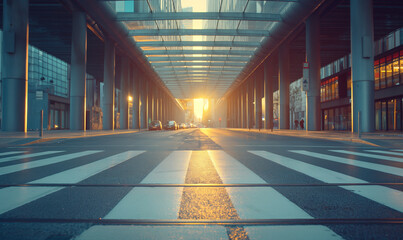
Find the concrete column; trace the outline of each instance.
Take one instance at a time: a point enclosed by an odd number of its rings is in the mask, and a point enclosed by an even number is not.
[[[262,79],[263,78],[262,73],[263,73],[261,69],[258,69],[256,72],[254,79],[254,99],[255,105],[254,103],[255,123],[255,128],[257,129],[261,129],[262,127],[262,89],[261,85]]]
[[[104,96],[103,117],[103,130],[114,130],[114,112],[115,90],[115,43],[109,38],[105,38],[105,42],[104,65]]]
[[[237,117],[237,127],[240,128],[242,127],[242,115],[241,102],[242,100],[241,95],[241,91],[240,88],[237,92],[237,114],[238,112]]]
[[[350,1],[351,34],[351,49],[352,61],[351,65],[352,79],[352,92],[351,96],[352,120],[352,131],[357,133],[359,124],[362,132],[374,132],[374,73],[373,68],[374,64],[373,45],[374,34],[373,15],[373,1],[363,0]],[[358,115],[360,111],[360,124],[358,121]]]
[[[141,128],[147,128],[147,121],[148,115],[147,117],[148,105],[148,97],[146,85],[146,81],[144,77],[141,77],[140,80],[140,88],[139,88],[141,92],[140,91],[141,101],[141,111],[140,109],[141,115]]]
[[[128,129],[129,125],[129,111],[128,107],[129,87],[128,80],[129,82],[129,59],[125,56],[123,56],[121,60],[120,75],[120,82],[121,96],[122,94],[120,101],[120,128],[123,129]]]
[[[287,44],[283,44],[280,48],[279,53],[279,129],[289,129],[289,73],[289,47]]]
[[[140,82],[135,68],[131,67],[132,71],[131,72],[132,92],[133,104],[133,118],[132,116],[133,124],[133,128],[136,129],[140,129],[141,120],[140,117],[140,104],[141,100],[140,99],[139,82]]]
[[[73,11],[72,32],[72,38],[71,61],[71,70],[70,93],[70,130],[86,130],[86,73],[87,51],[87,45],[86,16],[85,12]]]
[[[265,114],[264,112],[265,118],[265,124],[264,128],[267,129],[272,129],[273,127],[273,83],[272,78],[275,73],[275,70],[272,63],[268,61],[267,60],[264,64],[264,88],[265,108]]]
[[[317,14],[313,14],[306,20],[306,50],[307,60],[309,64],[309,90],[307,91],[306,104],[306,117],[305,122],[307,131],[317,131],[321,130],[321,117],[320,94],[320,70],[321,66],[320,53],[320,19]]]
[[[11,1],[3,0],[3,27],[2,66],[2,131],[12,131],[27,132],[28,86],[28,54],[29,24],[28,11],[29,13],[29,0]]]
[[[254,97],[254,83],[253,79],[249,79],[248,82],[248,119],[248,128],[253,128],[254,124],[254,103],[253,105]]]
[[[147,81],[147,85],[148,101],[148,117],[147,124],[151,121],[149,120],[153,120],[154,116],[154,106],[153,89],[153,82],[149,81]]]
[[[248,96],[248,88],[246,82],[243,87],[243,119],[243,128],[248,128]]]
[[[149,84],[150,84],[148,79],[144,78],[145,90],[144,90],[146,95],[145,96],[145,110],[146,108],[145,117],[145,123],[144,127],[147,128],[148,128],[148,124],[151,112],[150,109],[150,101],[149,86],[150,88]]]

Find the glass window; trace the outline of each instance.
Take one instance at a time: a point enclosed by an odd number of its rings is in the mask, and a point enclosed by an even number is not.
[[[383,59],[385,58],[381,59],[380,70],[380,88],[382,89],[386,87],[386,77],[385,62],[384,64],[385,59]]]
[[[382,102],[382,120],[381,122],[382,126],[381,130],[387,130],[387,108],[386,110],[387,105],[386,102]]]
[[[395,130],[395,100],[391,100],[387,102],[388,107],[387,113],[388,123],[388,130]]]
[[[379,88],[380,71],[379,66],[379,61],[375,61],[374,72],[375,88],[375,90],[378,90]]]
[[[403,51],[401,51],[400,54],[400,83],[403,84]]]
[[[376,102],[375,105],[375,129],[377,130],[381,130],[382,110],[381,106],[381,102]]]
[[[392,67],[393,65],[391,61],[388,61],[386,65],[386,73],[387,83],[387,87],[389,87],[393,86],[392,75]]]
[[[328,123],[328,110],[324,110],[324,130],[329,130]]]
[[[339,90],[338,81],[338,77],[336,77],[335,86],[335,99],[339,99]]]

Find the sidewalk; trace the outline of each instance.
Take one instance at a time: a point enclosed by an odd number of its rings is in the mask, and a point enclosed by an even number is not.
[[[139,129],[122,130],[118,129],[116,130],[91,130],[83,131],[61,130],[55,130],[43,131],[43,137],[39,137],[39,131],[29,131],[25,133],[19,132],[10,132],[0,131],[0,147],[11,146],[23,146],[59,139],[67,139],[76,138],[91,137],[108,135],[123,134],[139,132]],[[146,131],[144,128],[140,131]]]
[[[359,139],[357,133],[353,133],[348,131],[316,131],[294,130],[282,130],[274,129],[273,131],[269,129],[255,129],[233,128],[227,128],[230,130],[235,131],[250,132],[264,134],[271,134],[275,135],[296,137],[316,139],[322,139],[340,141],[345,141],[358,143],[365,144],[377,147],[396,148],[403,148],[403,132],[385,132],[363,133]]]

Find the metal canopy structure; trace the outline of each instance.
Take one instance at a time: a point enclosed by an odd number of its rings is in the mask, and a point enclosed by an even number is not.
[[[132,38],[149,62],[154,70],[176,98],[219,98],[223,96],[237,79],[242,78],[242,73],[246,67],[257,54],[263,52],[266,43],[272,38],[280,39],[284,36],[278,36],[278,28],[285,26],[293,26],[295,22],[300,22],[307,13],[322,1],[310,0],[271,0],[267,1],[255,0],[205,0],[195,1],[189,6],[180,0],[126,0],[124,1],[107,1],[116,14],[114,20],[124,24],[127,28],[128,36]],[[300,11],[304,14],[293,14]]]
[[[227,95],[255,72],[260,65],[268,58],[273,59],[277,57],[276,52],[281,44],[289,42],[291,55],[290,62],[290,80],[294,81],[302,76],[302,63],[305,59],[305,20],[314,12],[319,13],[321,19],[320,34],[322,67],[350,53],[350,29],[349,0],[178,0],[30,0],[29,25],[30,44],[63,60],[70,64],[71,46],[71,13],[76,9],[86,12],[88,30],[88,52],[87,71],[102,82],[103,76],[104,40],[105,36],[112,38],[117,45],[117,55],[128,55],[147,78],[167,89],[171,96],[177,98],[195,98],[204,97],[219,98]],[[373,0],[374,14],[374,40],[378,39],[401,27],[403,21],[402,0]],[[272,88],[277,89],[277,81]]]

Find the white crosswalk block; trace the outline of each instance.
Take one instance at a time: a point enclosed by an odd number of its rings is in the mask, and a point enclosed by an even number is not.
[[[0,162],[6,162],[10,161],[23,159],[28,158],[41,156],[64,152],[65,151],[45,151],[43,152],[35,153],[19,155],[18,156],[14,156],[3,158],[0,159]]]
[[[9,151],[11,152],[6,152],[0,153],[0,156],[12,155],[15,154],[24,153],[27,151]]]
[[[38,183],[56,183],[74,184],[105,170],[111,168],[132,158],[144,152],[145,151],[129,151],[118,154],[87,164],[61,172],[30,182],[31,184]],[[0,197],[1,201],[0,210],[0,214],[11,210],[50,194],[65,188],[63,187],[10,187],[6,188],[0,189]]]
[[[322,154],[309,151],[301,150],[290,150],[288,151],[308,156],[325,160],[330,161],[346,164],[373,170],[378,171],[403,177],[403,169],[401,168],[393,167],[380,164],[372,163],[351,159],[339,157],[334,156],[326,154]]]
[[[251,188],[228,188],[226,189],[237,212],[241,219],[313,219],[310,215],[296,205],[274,189],[270,187],[255,187]],[[224,184],[261,184],[266,182],[261,178],[234,158],[223,151],[219,150],[215,151],[207,151],[213,163]],[[291,234],[295,237],[301,235],[305,231],[315,235],[319,240],[319,236],[323,239],[343,239],[325,226],[316,225],[314,226],[304,226],[304,228],[290,228],[296,231]],[[251,227],[244,227],[251,239],[266,239],[264,238],[253,238],[260,236],[259,229]],[[274,238],[278,240],[283,238]]]
[[[344,150],[329,150],[329,151],[346,154],[354,155],[359,156],[376,159],[386,160],[399,162],[403,162],[403,158],[399,158],[395,157],[385,156],[373,154],[363,153],[350,151]]]
[[[385,154],[390,155],[403,156],[403,153],[397,152],[388,151],[378,150],[366,150],[364,151],[375,153]]]
[[[302,173],[308,176],[319,180],[326,183],[369,183],[365,181],[348,175],[347,175],[300,161],[266,151],[248,151],[251,153],[276,163],[291,169]],[[398,211],[403,212],[403,196],[403,192],[386,187],[369,185],[371,186],[340,186],[340,187],[355,193],[369,199],[389,207]]]
[[[94,150],[96,151],[88,150],[90,151],[86,151],[75,153],[67,154],[59,156],[43,159],[14,165],[3,167],[0,168],[0,175],[3,175],[11,173],[20,171],[34,168],[44,166],[51,164],[59,163],[65,161],[80,157],[101,152],[103,151],[101,150]]]
[[[171,187],[167,188],[161,187],[156,187],[154,188],[134,188],[104,217],[108,219],[177,219],[180,206],[180,201],[184,187]],[[174,151],[166,158],[152,171],[145,177],[141,183],[146,184],[158,183],[165,184],[182,184],[184,183],[192,151]]]
[[[110,239],[129,240],[140,239],[145,240],[152,239],[175,240],[216,240],[227,240],[228,236],[225,227],[219,226],[103,226],[100,225],[92,227],[73,240],[112,240]]]
[[[179,214],[180,205],[180,201],[183,191],[183,187],[167,187],[143,188],[139,187],[131,190],[104,218],[107,219],[177,219]],[[154,226],[152,232],[149,232],[150,228],[135,226],[93,226],[76,238],[77,240],[108,239],[173,239],[200,239],[196,236],[205,236],[196,232],[203,228],[197,227],[192,229],[196,231],[193,235],[185,230],[183,236],[177,237],[178,230],[174,231],[164,228]],[[183,184],[185,179],[192,151],[174,151],[166,158],[152,171],[143,179],[142,184]],[[223,230],[225,228],[220,228],[220,235],[227,236]],[[210,231],[205,231],[206,236],[213,236]],[[208,238],[199,238],[202,239],[210,239]]]

